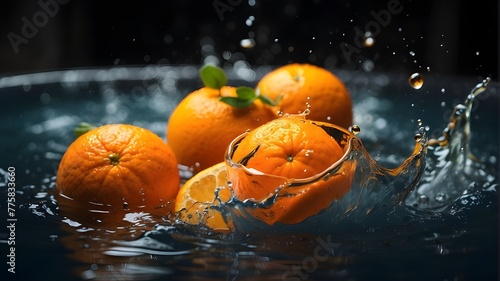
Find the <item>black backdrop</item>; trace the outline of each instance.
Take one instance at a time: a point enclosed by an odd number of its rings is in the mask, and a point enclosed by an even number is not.
[[[117,65],[176,64],[201,64],[207,55],[218,57],[221,64],[229,65],[242,59],[253,65],[279,65],[291,62],[308,62],[329,67],[399,72],[427,71],[447,75],[492,76],[498,80],[498,12],[498,1],[490,0],[463,1],[457,0],[432,1],[428,0],[338,1],[317,0],[303,1],[243,0],[121,1],[48,0],[33,1],[2,1],[0,33],[0,76],[65,68],[102,67]],[[370,48],[360,44],[360,35],[369,28],[376,42]],[[240,40],[251,38],[256,42],[251,48],[241,46]]]

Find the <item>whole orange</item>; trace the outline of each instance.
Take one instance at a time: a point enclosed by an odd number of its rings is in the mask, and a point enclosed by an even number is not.
[[[344,156],[346,150],[318,124],[302,117],[290,115],[277,119],[257,128],[246,135],[239,143],[229,148],[227,173],[235,195],[240,200],[251,200],[257,203],[269,200],[274,200],[273,204],[268,207],[253,208],[252,213],[259,219],[269,224],[277,222],[288,224],[300,222],[324,209],[336,199],[341,198],[350,188],[352,177],[354,173],[354,165],[348,161],[340,161]]]
[[[120,124],[112,124],[99,127],[89,131],[76,139],[67,149],[59,165],[56,183],[56,190],[59,195],[69,198],[79,205],[91,204],[109,210],[124,210],[132,212],[152,210],[169,202],[176,197],[180,184],[180,179],[177,161],[174,154],[166,142],[154,133],[146,129],[132,125]]]
[[[278,109],[284,113],[295,114],[302,113],[307,109],[311,110],[307,119],[318,121],[326,122],[338,125],[342,127],[347,128],[352,125],[353,114],[351,97],[344,83],[336,76],[331,72],[324,68],[309,64],[299,64],[295,63],[282,66],[266,74],[259,82],[256,90],[272,99],[282,96]]]
[[[236,97],[236,87],[223,86],[220,90],[204,87],[188,94],[177,106],[171,114],[167,126],[167,142],[174,152],[180,164],[195,168],[195,172],[203,170],[224,160],[224,153],[228,145],[234,138],[247,130],[253,129],[275,118],[276,114],[272,107],[267,106],[257,99],[249,107],[237,108],[220,101],[219,97]]]

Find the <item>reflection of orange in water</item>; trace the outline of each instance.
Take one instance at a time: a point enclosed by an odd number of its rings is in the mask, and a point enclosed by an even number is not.
[[[259,202],[275,192],[280,185],[293,185],[281,189],[279,199],[269,208],[257,208],[252,211],[257,218],[269,224],[277,222],[288,224],[300,222],[324,209],[333,201],[340,198],[349,190],[354,168],[351,162],[344,162],[341,168],[332,175],[326,175],[317,179],[315,178],[330,168],[343,157],[344,151],[335,140],[320,127],[308,120],[297,116],[286,116],[270,122],[250,132],[235,148],[231,159],[233,163],[241,163],[246,169],[233,165],[228,168],[228,178],[232,182],[235,195],[240,200],[248,199]]]
[[[282,66],[266,74],[258,83],[257,88],[261,93],[274,100],[279,96],[283,96],[278,106],[280,111],[284,113],[294,114],[301,113],[308,109],[310,110],[308,117],[311,120],[326,122],[334,124],[346,128],[352,125],[352,104],[350,95],[344,84],[339,78],[329,71],[320,67],[308,64],[297,64],[295,63]]]
[[[179,103],[170,116],[167,129],[167,142],[174,152],[180,164],[195,168],[195,173],[223,161],[225,149],[234,138],[247,130],[255,128],[275,118],[276,114],[272,107],[266,106],[259,100],[254,101],[248,108],[236,108],[219,100],[220,96],[236,97],[236,87],[224,86],[220,90],[204,87],[189,94]]]
[[[133,241],[142,237],[144,233],[153,229],[156,224],[161,221],[159,217],[151,216],[146,213],[127,213],[121,211],[110,213],[102,213],[94,217],[94,221],[88,220],[76,221],[73,219],[63,219],[60,225],[62,230],[67,233],[59,238],[69,252],[68,257],[72,259],[89,265],[85,268],[77,268],[78,272],[74,272],[78,275],[89,269],[91,265],[98,266],[97,270],[92,270],[91,273],[97,275],[95,280],[108,280],[106,279],[101,279],[105,276],[121,275],[120,270],[120,266],[130,263],[139,264],[149,262],[149,258],[143,258],[140,256],[121,256],[108,253],[115,247],[120,246],[128,241]],[[60,214],[68,218],[82,217],[89,214],[89,211],[79,210],[80,214],[75,214],[76,209],[72,209],[63,212]],[[111,266],[109,269],[105,266]]]
[[[74,269],[77,275],[85,274],[89,274],[96,275],[95,280],[105,280],[122,277],[121,267],[129,263],[140,264],[149,262],[149,258],[143,256],[122,256],[110,253],[114,247],[119,247],[128,241],[135,241],[142,238],[146,232],[151,230],[160,223],[165,224],[169,219],[173,219],[173,207],[169,204],[165,204],[163,208],[154,209],[150,212],[132,212],[121,209],[110,210],[108,206],[90,203],[85,204],[74,200],[63,195],[57,195],[59,210],[59,215],[63,218],[60,224],[61,229],[66,233],[59,238],[69,252],[67,257],[86,264],[88,266]],[[98,266],[89,272],[90,265]]]
[[[176,196],[179,188],[180,179],[177,162],[175,156],[165,141],[152,132],[136,126],[121,124],[114,124],[100,127],[92,130],[79,137],[69,146],[60,163],[57,175],[56,188],[56,193],[73,199],[72,205],[86,205],[91,202],[103,210],[148,211],[155,210],[166,204]]]

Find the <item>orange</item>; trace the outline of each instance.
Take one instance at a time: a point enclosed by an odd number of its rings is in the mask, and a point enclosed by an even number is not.
[[[275,118],[276,114],[272,107],[266,106],[259,100],[254,101],[248,108],[237,108],[220,101],[219,97],[231,96],[236,97],[236,87],[223,86],[220,90],[206,87],[201,88],[187,95],[178,105],[171,114],[167,127],[167,142],[174,152],[180,164],[193,168],[197,172],[223,161],[225,149],[234,138],[247,130],[253,129]]]
[[[228,186],[226,167],[225,162],[221,162],[198,173],[188,180],[181,188],[176,198],[175,211],[179,215],[179,219],[185,223],[193,225],[204,225],[209,227],[214,230],[221,231],[225,231],[229,230],[228,224],[224,220],[220,212],[212,207],[220,205],[219,200],[226,202],[230,197],[230,192]],[[218,198],[216,198],[216,192],[218,192]]]
[[[308,117],[311,120],[326,122],[338,125],[344,128],[351,126],[353,117],[351,97],[343,82],[331,72],[323,68],[309,64],[289,64],[278,68],[266,74],[258,83],[256,90],[274,100],[279,96],[283,96],[278,106],[280,111],[284,113],[295,114],[301,113],[308,109],[311,111]]]
[[[63,198],[73,201],[75,205],[86,206],[90,204],[96,208],[108,210],[123,210],[132,212],[153,210],[162,206],[175,198],[179,189],[180,179],[177,161],[174,154],[165,141],[149,130],[132,125],[120,124],[111,124],[102,126],[89,131],[76,139],[67,149],[61,160],[57,173],[56,192]]]
[[[323,210],[336,199],[340,199],[349,189],[354,171],[354,165],[348,161],[340,161],[348,149],[343,147],[320,126],[324,123],[311,121],[299,116],[285,116],[274,120],[250,132],[239,143],[236,139],[228,151],[228,178],[232,185],[235,197],[242,201],[249,200],[259,203],[270,199],[274,200],[272,196],[277,193],[276,201],[269,207],[254,208],[252,212],[257,218],[269,224],[277,222],[288,224],[297,223]]]

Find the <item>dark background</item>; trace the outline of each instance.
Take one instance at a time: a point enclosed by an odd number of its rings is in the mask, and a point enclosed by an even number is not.
[[[245,60],[253,66],[285,64],[291,62],[307,62],[329,67],[375,71],[402,72],[429,71],[445,75],[491,76],[498,81],[499,41],[498,1],[485,0],[467,1],[448,0],[436,1],[400,0],[402,12],[391,16],[386,25],[380,27],[373,46],[357,48],[355,44],[356,30],[364,30],[367,24],[376,22],[372,14],[387,9],[387,4],[395,0],[373,1],[274,1],[270,0],[148,1],[98,1],[64,0],[65,4],[50,0],[34,1],[3,1],[0,16],[0,76],[65,68],[102,67],[118,65],[177,64],[202,64],[207,56],[212,55],[219,58],[219,63],[228,66],[239,60]],[[30,38],[22,35],[26,24],[23,18],[34,24],[37,20],[39,26],[29,34]],[[39,3],[58,3],[56,11],[49,16]],[[253,48],[241,47],[240,40],[252,37],[256,42]],[[342,51],[342,44],[356,47],[357,53],[347,56]],[[16,48],[11,41],[15,35],[25,38]]]

